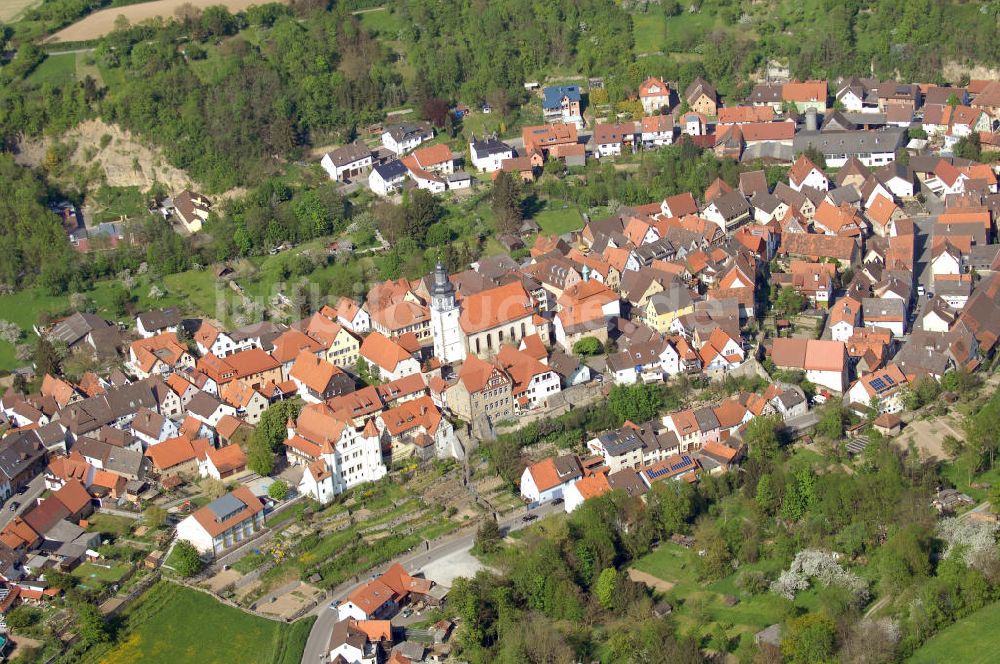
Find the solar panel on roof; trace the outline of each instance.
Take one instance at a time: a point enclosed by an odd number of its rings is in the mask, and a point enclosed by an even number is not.
[[[650,479],[655,480],[671,471],[667,468],[661,468],[659,469],[651,470],[647,471],[647,475],[648,475]]]

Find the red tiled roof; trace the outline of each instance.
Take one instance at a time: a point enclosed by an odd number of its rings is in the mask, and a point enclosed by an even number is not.
[[[520,282],[515,281],[505,285],[468,296],[464,299],[459,324],[468,335],[491,329],[503,324],[520,320],[533,314],[532,300]]]

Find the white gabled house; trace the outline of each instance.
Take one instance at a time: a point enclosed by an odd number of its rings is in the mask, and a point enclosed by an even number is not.
[[[373,167],[368,178],[369,187],[373,193],[385,197],[395,193],[401,190],[408,176],[408,168],[398,159],[384,164],[380,164]]]
[[[546,502],[563,497],[563,490],[582,476],[582,471],[578,460],[573,454],[560,457],[548,458],[527,467],[522,474],[520,484],[521,496],[533,503]]]

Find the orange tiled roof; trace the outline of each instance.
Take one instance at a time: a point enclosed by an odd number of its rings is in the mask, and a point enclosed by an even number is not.
[[[155,468],[161,471],[166,470],[183,463],[188,462],[196,458],[196,454],[192,439],[187,435],[181,435],[151,446],[146,450],[145,455],[150,458]]]
[[[338,367],[318,357],[308,350],[302,350],[297,356],[288,376],[301,382],[312,391],[322,394],[326,390],[334,376],[344,373]]]
[[[517,321],[534,314],[531,298],[520,283],[515,281],[505,285],[468,296],[464,299],[459,324],[468,335],[491,329],[503,324]]]
[[[360,347],[360,353],[367,361],[390,371],[394,371],[399,363],[413,357],[395,342],[375,330],[366,337]]]

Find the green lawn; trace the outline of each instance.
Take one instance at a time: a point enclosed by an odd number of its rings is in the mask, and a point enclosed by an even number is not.
[[[226,664],[236,661],[246,664],[267,664],[298,661],[301,656],[308,630],[254,616],[219,603],[210,595],[168,582],[160,582],[126,612],[124,632],[116,644],[92,650],[83,660],[92,664],[128,664],[141,661],[145,664]]]
[[[105,583],[114,583],[121,579],[128,571],[128,566],[120,564],[111,566],[110,568],[97,565],[90,563],[84,563],[73,570],[72,575],[86,582],[92,578]]]
[[[100,532],[106,534],[117,536],[122,536],[127,535],[130,531],[132,526],[135,522],[127,517],[110,514],[98,513],[92,516],[88,521],[88,530],[92,532]]]
[[[632,14],[633,27],[634,49],[636,54],[644,54],[655,53],[661,50],[664,42],[665,32],[665,19],[658,7],[654,6],[650,12]]]
[[[76,76],[76,54],[70,53],[61,55],[49,56],[29,75],[28,80],[37,85],[49,84],[58,86],[72,81]]]
[[[557,202],[550,202],[545,209],[533,217],[545,233],[561,235],[570,231],[582,229],[584,223],[579,210],[571,205]]]
[[[368,11],[364,12],[359,15],[362,26],[369,31],[373,31],[386,38],[391,39],[395,39],[403,27],[403,23],[398,13],[391,11],[386,7],[377,11]]]
[[[214,275],[211,269],[197,271],[193,270],[167,276],[157,284],[168,292],[160,299],[154,300],[149,298],[151,283],[146,276],[138,278],[132,294],[137,312],[159,307],[178,306],[186,314],[215,317],[217,313],[216,304],[218,300]],[[31,327],[39,322],[39,313],[46,312],[57,317],[70,314],[69,293],[53,297],[37,286],[18,291],[14,294],[0,296],[0,319],[12,321],[26,332],[20,343],[34,344],[36,339]],[[97,313],[110,320],[120,320],[130,325],[133,318],[129,315],[118,317],[113,311],[113,295],[121,285],[117,278],[95,282],[92,289],[82,292],[91,302]],[[16,361],[13,346],[0,340],[0,370],[12,370],[21,364]],[[230,290],[224,288],[223,293],[235,296]]]
[[[99,211],[93,215],[95,222],[117,221],[123,216],[127,218],[135,218],[147,215],[146,200],[143,194],[137,186],[127,187],[115,187],[101,186],[95,193],[93,197],[94,201],[99,207]]]
[[[1000,602],[988,606],[960,620],[928,641],[907,661],[911,664],[943,664],[947,662],[960,662],[964,664],[985,664],[997,661],[997,653],[1000,648]]]
[[[959,458],[942,466],[942,475],[953,483],[958,490],[969,495],[979,501],[986,500],[988,496],[988,490],[973,488],[970,484],[967,464]],[[991,470],[981,473],[972,476],[972,482],[986,484],[994,486],[1000,484],[1000,466]]]
[[[811,609],[817,607],[817,593],[812,589],[798,594],[793,604],[778,595],[767,592],[753,596],[740,590],[735,583],[738,573],[709,584],[698,580],[696,571],[697,557],[695,551],[670,543],[664,543],[655,551],[635,562],[632,566],[676,585],[664,594],[675,607],[674,615],[682,627],[704,635],[711,632],[712,622],[731,623],[730,637],[738,637],[745,643],[756,632],[772,624],[783,621],[791,605]],[[740,572],[747,570],[774,571],[764,563],[741,566]],[[726,595],[739,597],[739,603],[732,607],[725,606],[723,602]]]

